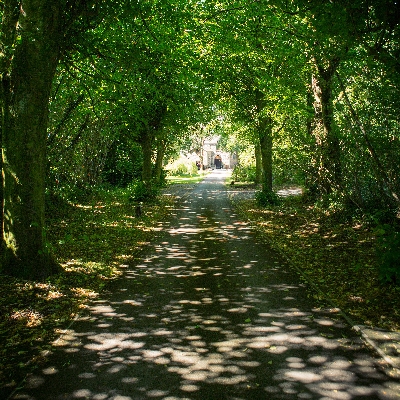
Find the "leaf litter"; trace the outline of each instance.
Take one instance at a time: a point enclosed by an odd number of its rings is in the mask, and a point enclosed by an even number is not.
[[[284,198],[279,205],[266,208],[259,207],[253,199],[234,200],[233,204],[239,214],[251,222],[260,235],[268,245],[277,250],[299,271],[306,280],[323,293],[323,298],[310,287],[310,296],[314,296],[317,301],[329,300],[345,312],[357,323],[390,331],[400,331],[400,287],[394,284],[380,283],[377,265],[377,237],[373,227],[361,219],[342,221],[335,215],[302,202],[301,195]]]
[[[63,272],[42,282],[23,280],[4,275],[0,276],[0,355],[0,389],[9,392],[30,372],[42,364],[45,359],[44,352],[51,349],[51,344],[70,323],[78,313],[84,313],[88,301],[107,289],[109,282],[119,277],[124,269],[138,257],[141,251],[155,235],[160,221],[166,220],[173,202],[171,197],[162,196],[152,204],[145,204],[142,218],[135,218],[135,208],[130,204],[113,200],[92,199],[89,204],[71,204],[68,208],[68,212],[58,212],[52,208],[47,217],[48,237],[51,241],[48,245],[58,262],[63,268]]]

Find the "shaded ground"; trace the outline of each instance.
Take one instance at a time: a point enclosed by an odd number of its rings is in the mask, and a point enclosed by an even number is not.
[[[342,210],[320,209],[304,201],[299,188],[284,188],[277,192],[282,200],[279,205],[264,208],[257,206],[254,198],[255,188],[247,185],[229,188],[229,195],[241,217],[249,221],[266,242],[281,254],[315,289],[315,299],[322,299],[335,308],[340,307],[350,324],[360,331],[364,338],[386,361],[391,366],[395,368],[391,373],[400,376],[400,286],[380,282],[377,264],[377,228],[366,219],[344,219]]]
[[[84,308],[88,300],[96,298],[107,288],[108,284],[122,273],[121,263],[133,262],[154,236],[154,228],[157,221],[164,220],[174,202],[172,198],[165,196],[160,197],[161,205],[157,201],[143,205],[143,215],[139,218],[135,218],[135,207],[127,201],[128,196],[124,191],[105,192],[95,193],[81,202],[72,203],[62,200],[58,197],[52,198],[47,207],[47,220],[49,243],[52,253],[63,268],[63,272],[50,277],[44,281],[24,280],[5,275],[0,276],[0,399],[6,398],[27,374],[39,366],[43,360],[42,354],[52,348],[51,344],[76,315]]]
[[[347,399],[396,399],[400,391],[400,382],[384,374],[378,367],[379,361],[364,347],[362,342],[334,311],[318,308],[308,296],[304,285],[282,258],[257,240],[252,229],[232,212],[222,181],[226,171],[214,171],[185,198],[169,223],[160,223],[160,233],[140,262],[126,266],[124,278],[115,282],[109,295],[92,302],[89,314],[78,319],[54,346],[47,365],[28,378],[24,388],[13,394],[12,399],[125,399]]]
[[[290,260],[290,264],[296,266],[309,280],[313,280],[323,292],[325,297],[330,298],[358,322],[373,327],[377,327],[392,331],[398,331],[400,327],[400,286],[388,283],[382,283],[379,278],[379,254],[383,249],[377,250],[379,239],[378,233],[382,228],[378,227],[366,218],[349,218],[344,215],[343,210],[323,209],[304,201],[301,196],[289,196],[278,205],[265,208],[257,206],[254,197],[255,189],[242,191],[237,190],[229,192],[235,203],[235,207],[243,219],[251,221],[253,225],[272,246]],[[288,190],[278,192],[281,197],[287,196]]]

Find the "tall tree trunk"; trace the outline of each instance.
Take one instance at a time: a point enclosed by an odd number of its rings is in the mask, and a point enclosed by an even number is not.
[[[162,121],[167,111],[167,107],[162,102],[155,107],[154,112],[152,116],[144,128],[141,135],[140,140],[140,144],[142,148],[143,155],[142,178],[143,182],[150,188],[152,183],[153,173],[153,165],[152,161],[153,155],[153,148],[157,132],[160,132],[162,125]]]
[[[4,212],[3,214],[4,206],[4,194],[3,186],[4,188],[3,175],[3,122],[4,121],[0,120],[0,236],[1,240],[0,245],[0,249],[2,252],[3,248],[3,241],[4,231],[3,220]],[[1,271],[3,261],[1,255],[0,258],[0,269]],[[3,111],[1,111],[1,115],[3,115]],[[0,82],[1,86],[4,83]],[[1,101],[1,104],[3,104],[3,101]]]
[[[2,74],[2,78],[0,83],[1,87],[1,96],[0,100],[1,108],[0,133],[0,240],[1,238],[0,246],[0,250],[3,251],[3,247],[4,227],[4,190],[3,167],[3,135],[4,125],[7,124],[5,117],[5,107],[8,102],[8,97],[9,91],[7,85],[8,77]],[[1,255],[0,257],[0,271],[3,261]]]
[[[3,234],[3,271],[10,274],[30,278],[41,278],[52,272],[54,263],[46,248],[45,227],[44,223],[46,156],[46,138],[49,97],[52,83],[59,57],[59,45],[61,41],[61,8],[51,0],[24,2],[18,22],[22,33],[21,42],[17,45],[11,67],[10,85],[6,92],[3,116],[4,229]]]
[[[315,138],[317,149],[317,170],[319,190],[324,193],[331,193],[334,188],[340,186],[342,178],[340,155],[340,147],[339,140],[332,127],[333,117],[333,109],[332,92],[333,78],[339,64],[339,59],[331,59],[325,69],[314,57],[315,70],[312,79],[312,90],[314,98],[314,111],[315,119],[313,129],[313,135]]]
[[[17,276],[28,278],[42,278],[54,271],[55,265],[46,247],[44,216],[44,203],[46,168],[46,143],[48,106],[53,79],[60,56],[65,44],[74,32],[79,34],[89,27],[91,18],[96,18],[100,1],[74,0],[73,7],[69,1],[59,0],[3,0],[3,17],[1,26],[0,51],[1,97],[2,127],[3,221],[3,230],[1,239],[2,271]],[[74,25],[83,14],[86,20],[80,22],[79,27]],[[18,42],[15,34],[17,26],[19,34]]]
[[[4,190],[3,167],[3,136],[4,126],[8,125],[7,119],[8,115],[7,109],[10,102],[10,72],[11,62],[13,55],[14,44],[18,19],[20,14],[19,1],[15,0],[9,0],[4,2],[0,34],[0,241],[0,250],[4,251],[3,246],[4,226]],[[2,260],[0,256],[0,266],[1,268]]]
[[[142,134],[140,139],[140,143],[142,150],[143,155],[142,176],[143,181],[147,186],[151,186],[153,166],[152,162],[153,152],[153,136],[150,131],[147,127]]]
[[[160,139],[157,144],[157,151],[155,164],[154,177],[154,178],[157,184],[161,183],[162,170],[163,162],[167,144],[167,141],[163,139]]]
[[[311,139],[309,148],[308,149],[310,156],[310,164],[306,171],[306,175],[305,184],[309,194],[316,195],[318,191],[318,181],[319,162],[320,158],[318,154],[315,136],[314,135],[315,123],[314,98],[312,90],[312,86],[311,83],[307,91],[307,110],[309,113],[307,117],[306,124],[306,130],[309,137]]]
[[[255,184],[260,184],[262,180],[262,169],[263,171],[262,163],[261,148],[259,140],[258,140],[255,146],[255,155],[256,167]]]
[[[273,165],[273,153],[272,149],[273,145],[272,134],[272,122],[270,117],[264,117],[261,122],[258,130],[261,153],[262,169],[262,190],[267,192],[273,190],[273,173],[272,169]]]
[[[272,191],[273,175],[272,169],[273,167],[273,154],[272,147],[273,149],[272,130],[272,118],[266,114],[265,110],[266,104],[263,93],[259,89],[256,93],[256,105],[258,116],[257,130],[261,153],[262,173],[262,191]]]

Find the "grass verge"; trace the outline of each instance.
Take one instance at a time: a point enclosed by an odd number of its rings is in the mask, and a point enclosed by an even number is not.
[[[165,180],[169,183],[176,184],[194,184],[200,182],[204,179],[205,173],[200,173],[202,174],[194,175],[175,175],[167,176]]]

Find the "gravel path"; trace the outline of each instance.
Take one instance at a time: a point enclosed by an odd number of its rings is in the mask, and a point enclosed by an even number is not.
[[[400,383],[384,374],[378,367],[379,362],[358,337],[334,311],[317,309],[296,274],[291,271],[281,257],[259,241],[249,226],[232,212],[227,194],[222,184],[227,171],[217,170],[208,175],[203,182],[184,194],[178,208],[171,211],[171,220],[162,224],[157,237],[141,261],[127,269],[123,279],[116,282],[109,296],[92,302],[90,316],[79,318],[57,343],[47,365],[28,378],[25,387],[13,395],[12,399],[88,399],[92,400],[189,399],[243,400],[248,399],[399,399]]]

